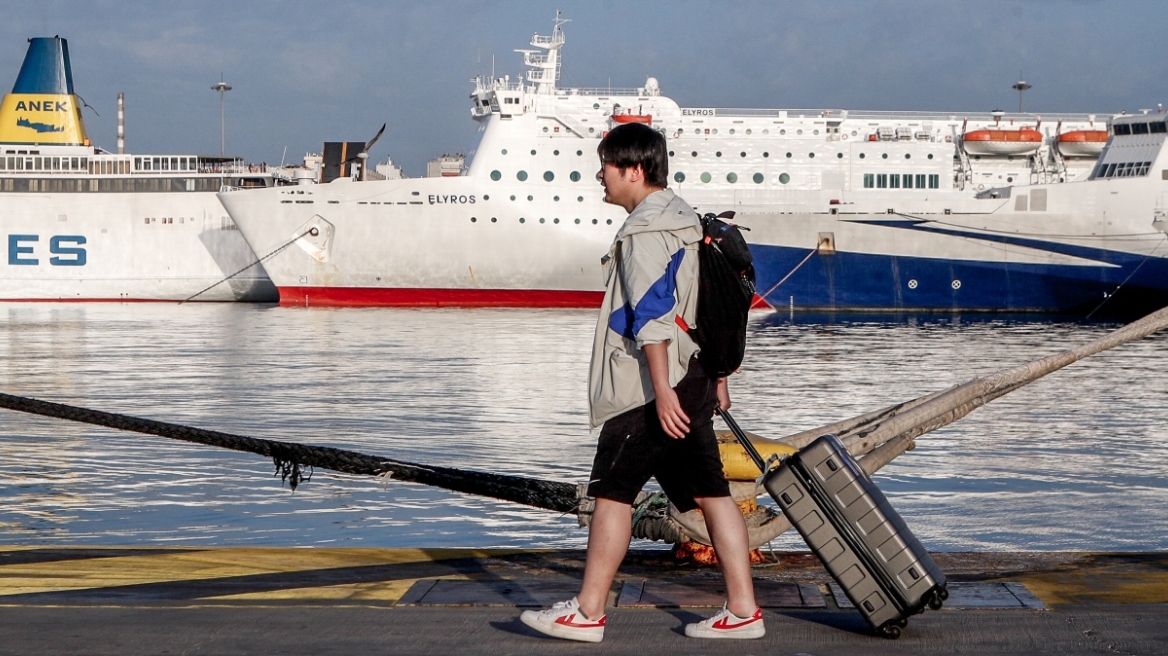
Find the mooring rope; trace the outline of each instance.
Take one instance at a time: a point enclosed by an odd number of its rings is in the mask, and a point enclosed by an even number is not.
[[[359,475],[388,475],[397,480],[425,484],[450,490],[494,498],[565,513],[575,511],[578,503],[575,485],[526,477],[419,464],[383,458],[337,448],[293,443],[250,437],[67,405],[0,393],[0,407],[12,410],[252,453],[272,458],[281,477],[294,489],[305,479],[303,467],[318,468]]]
[[[219,285],[241,274],[251,268],[269,259],[279,253],[298,240],[310,234],[312,230],[311,228],[303,233],[296,236],[287,242],[262,257],[255,260],[246,266],[179,302],[181,304],[191,301],[201,295]]]

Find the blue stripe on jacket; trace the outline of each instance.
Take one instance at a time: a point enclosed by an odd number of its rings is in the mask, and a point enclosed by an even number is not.
[[[627,301],[610,315],[608,324],[610,329],[628,339],[635,340],[636,334],[649,322],[663,317],[675,307],[676,301],[677,273],[685,254],[684,246],[672,256],[663,276],[651,285],[634,309]]]

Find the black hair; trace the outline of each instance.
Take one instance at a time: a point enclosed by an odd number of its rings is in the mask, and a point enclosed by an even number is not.
[[[668,186],[668,154],[665,136],[644,123],[626,123],[613,128],[601,141],[597,150],[602,164],[611,164],[623,170],[640,165],[644,171],[646,185],[653,187],[664,188]]]

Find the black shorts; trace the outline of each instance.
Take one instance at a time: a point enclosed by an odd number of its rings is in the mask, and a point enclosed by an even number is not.
[[[682,408],[690,420],[690,431],[684,439],[676,439],[665,433],[658,418],[655,401],[628,411],[605,422],[601,431],[588,489],[589,496],[631,504],[650,477],[655,477],[670,501],[683,513],[698,508],[694,498],[731,496],[724,474],[713,426],[712,416],[717,403],[715,383],[709,379],[694,357],[684,378],[675,388]]]

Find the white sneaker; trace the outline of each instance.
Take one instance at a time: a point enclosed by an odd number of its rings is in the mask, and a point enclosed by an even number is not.
[[[765,636],[765,630],[761,608],[757,609],[750,618],[738,617],[725,607],[709,619],[699,622],[686,625],[685,630],[686,636],[697,638],[728,639],[756,639]]]
[[[520,620],[526,625],[547,635],[570,640],[593,642],[600,642],[603,637],[606,615],[596,620],[589,620],[580,610],[577,598],[573,597],[571,600],[554,604],[551,609],[540,611],[528,610],[521,613]]]

